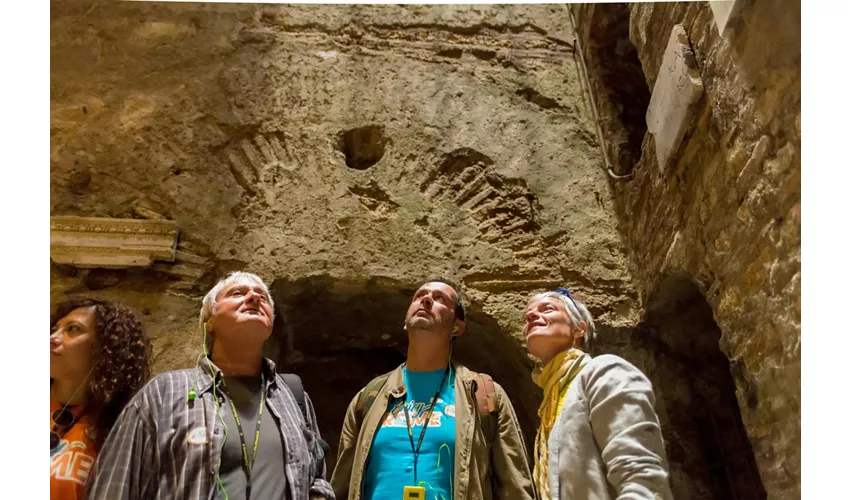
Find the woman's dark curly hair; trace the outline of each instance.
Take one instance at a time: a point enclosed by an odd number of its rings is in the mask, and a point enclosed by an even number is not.
[[[133,312],[120,304],[92,298],[78,298],[59,303],[51,317],[51,332],[59,320],[79,308],[93,308],[96,336],[92,348],[92,371],[86,403],[86,412],[97,430],[96,446],[99,449],[123,408],[147,380],[150,374],[150,343],[141,322]]]

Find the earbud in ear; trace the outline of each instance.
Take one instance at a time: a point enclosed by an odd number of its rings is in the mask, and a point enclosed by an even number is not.
[[[454,333],[458,332],[458,328],[459,327],[455,326],[452,331]]]

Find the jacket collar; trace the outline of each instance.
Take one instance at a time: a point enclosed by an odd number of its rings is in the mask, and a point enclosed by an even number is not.
[[[406,388],[404,384],[404,376],[403,374],[404,362],[389,374],[386,386],[391,397],[396,398],[402,398],[406,393]],[[469,371],[466,367],[453,361],[451,363],[451,373],[448,378],[450,387],[454,387],[457,381],[464,385],[470,380]]]
[[[200,395],[212,389],[214,380],[217,388],[223,376],[222,371],[215,365],[209,357],[203,356],[200,361],[200,365],[196,372],[198,379],[197,385]],[[276,367],[274,362],[267,358],[263,358],[262,363],[263,363],[262,370],[264,375],[270,386],[276,386]]]

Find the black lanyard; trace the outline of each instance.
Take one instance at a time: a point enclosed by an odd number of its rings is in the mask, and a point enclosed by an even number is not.
[[[405,395],[405,400],[403,405],[410,442],[414,457],[414,485],[418,485],[417,478],[417,473],[418,457],[424,437],[426,431],[436,404],[441,388],[447,377],[449,372],[450,367],[448,365],[432,400],[428,415],[425,421],[416,446],[414,444],[412,434],[412,428],[409,414],[407,406],[407,394],[409,389]]]
[[[246,500],[250,500],[251,488],[251,470],[253,463],[255,463],[259,442],[262,416],[264,405],[265,386],[264,379],[264,375],[261,371],[261,388],[260,403],[253,447],[253,454],[250,463],[248,458],[247,447],[239,415],[231,397],[227,398],[229,402],[236,422],[241,443],[241,447],[243,462],[242,466],[245,472],[247,481],[246,492]],[[222,383],[226,389],[226,384],[222,378]]]

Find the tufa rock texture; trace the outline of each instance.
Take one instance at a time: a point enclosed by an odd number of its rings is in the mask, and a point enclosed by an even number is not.
[[[189,269],[159,266],[147,271],[78,271],[54,265],[53,302],[69,293],[92,293],[116,298],[146,312],[159,370],[195,365],[201,342],[195,320],[203,293],[229,270],[246,269],[262,275],[278,294],[278,323],[269,350],[285,369],[304,374],[328,441],[335,447],[344,405],[371,377],[398,365],[406,348],[402,323],[414,282],[430,273],[444,273],[463,281],[470,303],[470,324],[454,355],[475,369],[493,374],[514,400],[529,443],[534,433],[539,392],[528,375],[533,366],[520,337],[522,311],[531,293],[567,283],[588,303],[602,329],[635,325],[640,314],[588,103],[583,97],[568,11],[564,6],[287,6],[121,3],[54,1],[51,7],[51,214],[105,217],[163,217],[178,222],[183,249],[209,265]]]

